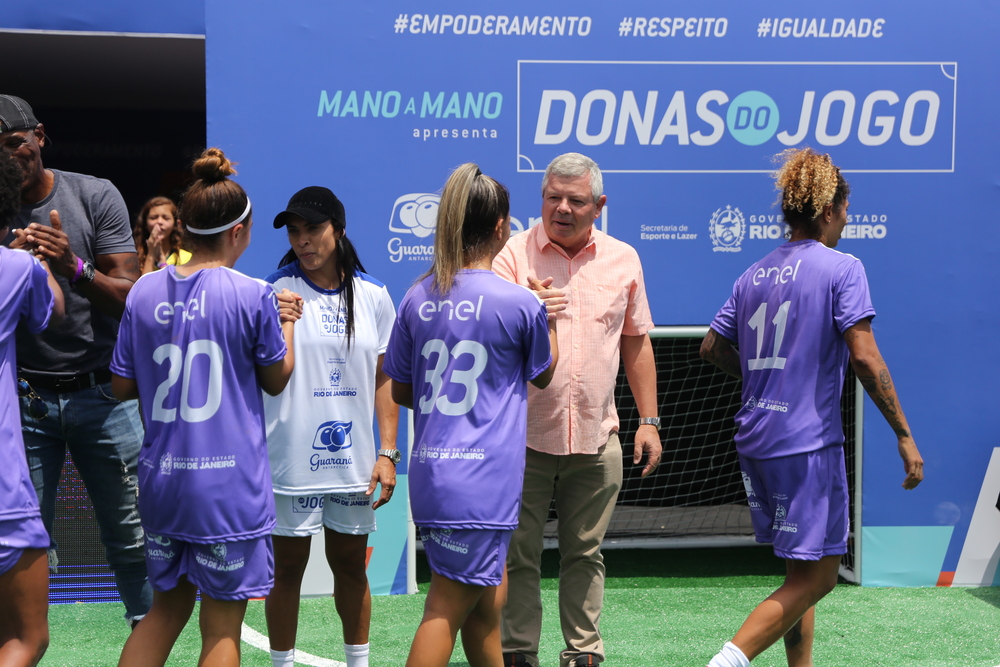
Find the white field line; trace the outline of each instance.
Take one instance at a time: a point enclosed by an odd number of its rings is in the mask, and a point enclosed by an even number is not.
[[[308,665],[314,667],[346,667],[345,663],[312,655],[296,648],[295,655],[295,664],[299,664]],[[254,647],[266,652],[270,651],[268,638],[247,625],[243,622],[242,627],[242,641]]]

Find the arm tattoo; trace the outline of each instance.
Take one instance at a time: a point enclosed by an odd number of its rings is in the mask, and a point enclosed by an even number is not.
[[[741,366],[738,353],[727,339],[717,334],[713,329],[709,329],[705,340],[706,360],[715,365],[731,376],[738,378],[742,378]]]
[[[910,437],[909,431],[904,427],[899,417],[899,410],[890,374],[883,361],[883,366],[878,372],[878,378],[870,375],[862,376],[858,374],[858,379],[866,391],[884,416],[897,437]]]
[[[879,379],[884,390],[888,390],[891,389],[892,385],[891,377],[887,368],[883,368],[879,373]]]
[[[131,282],[135,282],[135,279],[131,278],[132,275],[141,275],[141,268],[138,261],[138,255],[130,253],[128,258],[125,261],[124,265],[127,275],[121,277]]]

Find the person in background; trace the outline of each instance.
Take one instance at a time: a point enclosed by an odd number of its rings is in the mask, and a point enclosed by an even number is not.
[[[545,275],[546,288],[565,291],[569,303],[558,316],[561,362],[547,390],[529,389],[527,455],[522,507],[508,557],[509,599],[503,613],[503,645],[505,665],[537,665],[542,613],[540,586],[544,528],[553,496],[556,504],[560,558],[559,615],[565,645],[560,655],[560,667],[590,665],[603,660],[606,653],[599,629],[605,574],[601,546],[623,481],[623,458],[614,393],[621,360],[641,419],[635,435],[633,462],[639,465],[645,452],[648,458],[641,474],[644,478],[657,467],[661,455],[655,362],[648,332],[653,327],[639,257],[633,248],[593,228],[606,202],[601,171],[593,160],[575,152],[556,157],[549,165],[542,179],[542,223],[510,239],[493,264],[496,275],[526,287]]]
[[[381,366],[396,312],[385,285],[366,273],[346,233],[346,216],[343,204],[328,187],[310,186],[296,192],[274,220],[275,229],[285,228],[291,247],[277,271],[266,279],[277,291],[291,291],[302,309],[294,344],[297,364],[285,391],[264,401],[277,523],[274,532],[275,584],[266,601],[266,615],[273,667],[293,666],[302,578],[307,565],[313,535],[324,532],[326,557],[334,578],[334,600],[342,625],[347,667],[368,667],[371,596],[366,571],[368,535],[376,529],[375,510],[391,500],[400,453],[396,448],[398,409],[391,396],[389,380]],[[372,424],[378,421],[380,449],[376,447]],[[380,496],[371,497],[380,483]]]
[[[732,376],[743,380],[742,405],[735,418],[738,428],[735,440],[757,541],[773,544],[774,554],[786,562],[786,579],[781,587],[756,607],[735,635],[711,661],[709,667],[743,667],[782,637],[789,667],[811,667],[816,603],[835,587],[842,555],[846,553],[849,528],[849,503],[840,408],[842,391],[848,362],[894,432],[905,473],[903,489],[913,489],[923,480],[923,462],[901,407],[889,371],[876,344],[870,321],[875,316],[863,263],[851,255],[834,250],[847,223],[849,186],[829,156],[805,148],[786,150],[775,158],[782,164],[775,175],[784,221],[790,226],[790,239],[745,271],[733,286],[733,293],[715,317],[701,346],[701,356]]]
[[[192,256],[188,263],[142,276],[128,298],[112,363],[114,392],[120,399],[140,398],[147,430],[140,458],[140,508],[146,535],[146,558],[154,593],[153,607],[131,634],[122,651],[119,667],[163,665],[193,610],[199,589],[202,593],[199,622],[203,645],[198,665],[213,667],[239,665],[241,628],[248,599],[267,595],[272,585],[274,564],[271,537],[275,514],[266,447],[262,391],[275,395],[285,387],[293,366],[294,317],[279,324],[279,300],[271,286],[231,269],[249,244],[252,221],[250,200],[242,188],[228,177],[236,172],[220,149],[207,149],[192,167],[196,179],[184,195],[183,208]],[[298,310],[285,293],[282,308]]]
[[[517,521],[524,470],[528,382],[544,388],[552,378],[558,359],[555,320],[548,317],[547,305],[528,289],[500,279],[491,271],[492,261],[510,235],[508,189],[482,173],[475,164],[463,164],[450,175],[441,195],[432,268],[404,297],[386,354],[385,371],[392,379],[392,398],[414,411],[414,437],[409,470],[412,516],[421,533],[432,576],[423,616],[406,663],[407,667],[443,667],[449,663],[458,631],[471,667],[501,667],[500,619],[506,596],[505,554]],[[555,293],[548,298],[554,314],[564,307],[565,298]]]
[[[186,263],[191,258],[191,253],[181,247],[183,235],[183,227],[177,216],[177,207],[173,200],[163,196],[156,196],[146,202],[137,217],[133,230],[133,236],[140,266],[143,274],[163,268],[168,265],[177,265]]]
[[[47,141],[46,131],[24,99],[0,94],[0,150],[17,161],[24,174],[15,231],[7,240],[11,248],[29,249],[47,262],[65,296],[65,316],[63,323],[36,334],[23,325],[15,333],[20,377],[46,407],[43,419],[32,418],[31,401],[21,398],[21,421],[28,463],[47,533],[50,537],[49,564],[54,570],[58,563],[53,527],[57,489],[68,450],[90,496],[108,562],[125,608],[125,618],[133,627],[148,610],[153,596],[146,575],[143,534],[138,513],[137,461],[144,433],[136,401],[117,401],[112,394],[109,366],[126,297],[140,273],[125,203],[116,188],[108,180],[43,167],[41,152]]]

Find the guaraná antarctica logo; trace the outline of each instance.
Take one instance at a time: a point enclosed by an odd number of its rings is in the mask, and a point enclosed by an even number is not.
[[[335,420],[326,422],[320,425],[314,438],[312,448],[316,450],[323,450],[331,452],[336,452],[341,450],[350,448],[352,445],[350,434],[352,427],[352,421],[339,421]]]
[[[746,225],[742,211],[727,204],[724,208],[717,209],[711,218],[709,228],[714,252],[738,252],[742,250],[740,246],[746,233]]]
[[[394,233],[427,240],[421,243],[404,242],[404,237],[398,236],[391,237],[387,244],[390,262],[399,263],[406,259],[410,261],[432,262],[434,253],[433,239],[428,238],[435,233],[440,199],[439,195],[431,193],[409,193],[398,197],[394,203],[389,223],[389,230]],[[528,217],[529,225],[525,226],[517,217],[510,216],[511,235],[522,232],[541,222],[542,217]],[[605,206],[601,217],[595,222],[595,226],[602,231],[607,232],[607,207]]]
[[[417,239],[426,239],[435,232],[440,199],[439,195],[428,193],[408,193],[397,198],[390,217],[389,230],[397,234],[411,235]],[[403,238],[396,236],[389,238],[387,246],[390,260],[395,263],[399,263],[405,258],[411,261],[429,261],[433,259],[434,249],[432,240],[422,243],[404,243]]]

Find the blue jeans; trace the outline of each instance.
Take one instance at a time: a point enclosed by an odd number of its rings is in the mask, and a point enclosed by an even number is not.
[[[126,608],[126,620],[148,613],[152,600],[152,591],[147,579],[144,549],[144,534],[140,524],[137,500],[138,493],[137,462],[144,435],[136,401],[120,402],[113,397],[110,382],[87,389],[59,394],[36,386],[35,391],[48,406],[48,416],[36,421],[27,412],[27,398],[21,398],[21,423],[29,470],[39,501],[43,522],[51,540],[50,549],[56,549],[53,533],[56,493],[67,447],[89,493],[100,529],[100,537],[120,595]]]

